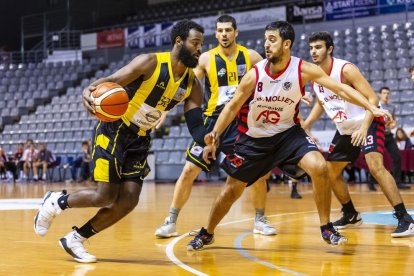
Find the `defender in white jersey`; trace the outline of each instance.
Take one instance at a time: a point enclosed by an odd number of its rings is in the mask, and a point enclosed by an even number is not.
[[[214,230],[236,200],[240,197],[246,186],[262,176],[276,166],[282,168],[286,165],[297,165],[307,173],[313,180],[315,199],[320,219],[322,239],[333,245],[344,244],[348,240],[337,232],[330,221],[330,211],[331,191],[328,181],[328,173],[325,160],[313,141],[299,125],[298,114],[299,101],[304,94],[303,87],[307,81],[316,81],[328,87],[342,97],[349,99],[371,111],[376,115],[391,115],[371,104],[363,97],[348,86],[329,78],[321,69],[314,65],[290,55],[290,49],[294,40],[294,29],[290,24],[284,21],[277,21],[266,26],[265,39],[266,60],[260,62],[245,75],[236,91],[234,98],[227,104],[218,119],[212,132],[205,136],[204,158],[207,162],[211,154],[214,158],[220,135],[235,117],[244,103],[251,98],[247,122],[247,132],[241,135],[235,144],[234,153],[226,157],[222,164],[222,168],[229,174],[225,186],[215,202],[210,213],[207,229],[202,228],[200,232],[187,246],[187,250],[201,250],[204,245],[211,244],[214,240]]]
[[[311,112],[303,125],[304,129],[308,130],[317,119],[322,115],[324,110],[337,126],[337,131],[332,142],[327,160],[330,182],[335,195],[342,205],[343,217],[334,223],[335,227],[339,229],[354,225],[358,225],[362,223],[361,217],[354,207],[347,186],[342,177],[342,172],[348,163],[356,160],[362,148],[366,160],[371,173],[379,183],[383,192],[394,209],[399,225],[391,235],[393,237],[404,237],[414,234],[414,221],[407,212],[394,179],[384,166],[383,158],[384,148],[384,136],[385,124],[383,118],[374,118],[371,113],[359,107],[340,98],[329,89],[317,82],[313,82],[313,87],[318,99]],[[309,47],[312,60],[332,78],[353,87],[371,103],[377,105],[379,101],[371,87],[356,66],[347,61],[331,57],[334,47],[332,37],[326,32],[313,33],[309,38]]]

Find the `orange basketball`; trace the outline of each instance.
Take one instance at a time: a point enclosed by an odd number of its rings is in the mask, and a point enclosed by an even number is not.
[[[98,85],[91,95],[94,101],[95,111],[95,116],[100,120],[107,122],[112,122],[118,120],[126,111],[128,107],[129,98],[124,88],[117,84],[112,82],[105,82]]]

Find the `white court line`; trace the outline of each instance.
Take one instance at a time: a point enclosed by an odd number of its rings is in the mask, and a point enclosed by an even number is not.
[[[189,266],[180,261],[175,255],[174,252],[174,248],[175,244],[185,237],[189,236],[190,231],[186,233],[176,238],[175,238],[167,245],[166,250],[166,254],[169,259],[175,264],[183,269],[192,273],[196,275],[201,275],[205,276],[208,275]],[[305,212],[298,212],[281,214],[271,215],[266,217],[277,217],[291,215],[304,214],[315,213],[318,211],[307,211]],[[218,226],[222,226],[244,222],[254,220],[254,218],[249,218],[245,219],[237,220],[219,224]]]
[[[174,248],[175,244],[185,237],[189,236],[190,231],[184,234],[173,239],[167,246],[165,251],[168,258],[175,264],[183,269],[192,273],[196,275],[204,275],[202,276],[208,275],[189,266],[180,261],[174,254]],[[269,215],[266,217],[278,217],[290,215],[317,213],[316,209],[315,211],[297,212],[281,214]],[[219,224],[218,226],[222,226],[244,222],[251,221],[255,218],[249,218],[247,219],[242,219]],[[391,207],[388,203],[387,205],[380,205],[366,206],[362,207],[361,205],[358,209],[362,209],[382,207]],[[331,211],[338,211],[341,209],[333,209]],[[408,205],[413,205],[411,204],[405,204]]]

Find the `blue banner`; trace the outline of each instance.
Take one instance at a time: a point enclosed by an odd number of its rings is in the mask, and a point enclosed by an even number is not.
[[[400,12],[409,11],[414,11],[414,0],[379,0],[380,9],[380,14],[384,14]]]
[[[325,0],[325,12],[327,21],[361,17],[376,15],[378,14],[378,0]]]
[[[141,28],[138,26],[134,27],[128,27],[127,32],[126,42],[126,46],[132,49],[142,48],[140,46],[140,40],[142,36],[142,28]]]

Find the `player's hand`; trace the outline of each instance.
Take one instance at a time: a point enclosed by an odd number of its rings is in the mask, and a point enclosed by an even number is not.
[[[215,131],[213,131],[205,135],[204,140],[205,144],[208,145],[214,145],[216,148],[219,144],[219,137]]]
[[[378,108],[377,107],[373,107],[371,110],[371,113],[376,117],[383,117],[387,120],[385,121],[393,122],[393,118],[391,114],[387,110]]]
[[[91,98],[91,93],[97,88],[94,86],[88,86],[88,87],[84,89],[82,94],[83,102],[85,108],[91,115],[95,115],[95,110],[92,97]]]
[[[353,146],[361,146],[365,144],[367,133],[368,130],[364,127],[359,127],[361,128],[354,132],[353,132],[351,136],[351,142]]]
[[[206,145],[203,150],[203,158],[206,163],[209,164],[211,163],[211,160],[216,160],[216,146],[212,145]]]
[[[313,97],[311,93],[311,92],[306,91],[304,96],[301,99],[301,101],[305,103],[306,105],[311,106],[311,105],[313,102]]]

